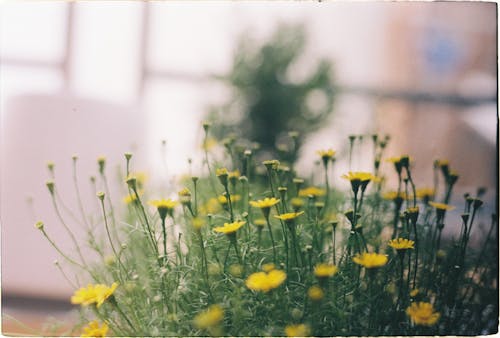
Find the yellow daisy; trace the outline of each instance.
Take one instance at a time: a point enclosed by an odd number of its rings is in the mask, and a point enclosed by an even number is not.
[[[310,333],[310,329],[308,325],[304,324],[295,324],[293,325],[287,325],[285,328],[285,333],[287,337],[305,337],[309,335]]]
[[[440,317],[440,313],[436,312],[431,304],[426,302],[419,302],[413,303],[405,310],[407,314],[415,324],[419,325],[428,326],[432,326],[438,321]]]
[[[285,272],[281,270],[272,270],[267,273],[265,272],[257,272],[250,275],[247,279],[245,283],[248,288],[254,291],[258,291],[266,293],[273,289],[278,287],[286,280],[287,276]]]
[[[301,197],[306,197],[311,196],[318,197],[323,196],[326,194],[326,190],[316,187],[312,186],[302,189],[300,189],[298,195]]]
[[[83,328],[83,333],[82,331],[81,337],[106,337],[107,333],[109,329],[107,324],[106,323],[102,323],[102,325],[99,325],[98,321],[94,320],[95,321],[90,322],[87,326]]]
[[[375,253],[365,253],[361,254],[357,254],[354,258],[353,256],[353,261],[357,264],[361,265],[366,268],[369,269],[374,268],[378,268],[383,266],[387,264],[388,259],[386,255]]]
[[[234,233],[246,223],[245,221],[235,221],[237,222],[228,223],[224,223],[224,225],[219,227],[215,227],[214,230],[215,232],[222,233],[227,235],[232,234]]]
[[[299,211],[301,212],[286,213],[279,215],[274,215],[275,218],[285,221],[291,221],[303,214],[304,214],[304,211]]]
[[[224,311],[220,305],[211,305],[208,309],[196,315],[193,321],[194,326],[200,329],[207,329],[219,325],[222,321],[224,317]]]
[[[414,249],[414,241],[412,240],[407,239],[403,238],[397,238],[392,240],[387,244],[396,250],[403,250]]]
[[[263,198],[265,199],[254,201],[250,201],[249,204],[253,207],[264,209],[266,208],[270,208],[280,202],[280,199],[274,198],[275,197],[269,198]]]
[[[318,150],[317,153],[323,160],[329,160],[333,158],[335,155],[336,153],[337,152],[331,149],[327,149],[329,150]]]
[[[338,270],[337,266],[331,264],[321,263],[317,264],[314,268],[314,275],[319,278],[325,278],[330,277],[337,273],[339,271]]]
[[[450,205],[442,203],[436,202],[431,201],[430,203],[429,201],[429,205],[433,206],[435,209],[440,210],[447,211],[455,209],[455,206]]]
[[[82,306],[86,306],[95,303],[97,307],[100,307],[104,302],[107,299],[113,294],[118,285],[119,284],[115,282],[109,287],[103,284],[98,284],[94,285],[90,284],[85,288],[81,288],[77,290],[71,298],[71,304],[81,304]]]

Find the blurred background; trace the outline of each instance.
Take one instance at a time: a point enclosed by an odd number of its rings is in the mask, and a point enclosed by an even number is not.
[[[44,182],[48,177],[46,161],[55,161],[58,191],[68,205],[77,205],[72,190],[72,154],[78,154],[80,183],[85,206],[96,208],[87,177],[97,174],[96,157],[106,154],[110,171],[123,163],[123,152],[134,152],[133,168],[147,171],[154,181],[164,181],[189,171],[188,158],[193,158],[193,171],[201,171],[202,120],[216,118],[219,124],[214,133],[234,132],[261,143],[261,158],[273,156],[271,148],[287,149],[287,131],[298,130],[300,149],[287,158],[301,173],[312,171],[316,149],[333,148],[346,155],[349,134],[367,135],[364,147],[353,161],[353,170],[371,170],[370,136],[375,133],[392,135],[386,155],[410,154],[414,160],[416,186],[431,186],[432,162],[445,157],[460,175],[456,190],[458,204],[464,191],[475,194],[477,187],[487,187],[485,198],[490,214],[497,205],[497,8],[495,3],[477,2],[275,2],[17,2],[1,4],[0,21],[1,188],[0,203],[2,233],[2,304],[3,332],[28,332],[13,317],[39,329],[48,316],[64,321],[72,307],[67,304],[72,290],[52,261],[58,256],[32,225],[40,217],[56,241],[67,241],[57,223]],[[335,169],[334,180],[348,169],[347,161],[340,160]]]

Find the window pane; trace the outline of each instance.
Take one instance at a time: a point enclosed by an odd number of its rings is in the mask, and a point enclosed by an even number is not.
[[[225,72],[230,64],[234,33],[228,19],[232,6],[227,3],[214,3],[206,4],[199,2],[192,4],[160,2],[150,3],[151,19],[151,34],[149,42],[149,63],[152,69],[175,70],[175,72],[185,72],[203,74],[211,72]]]
[[[72,73],[74,77],[74,88],[78,94],[87,97],[97,98],[115,102],[127,102],[136,98],[139,75],[139,57],[140,49],[139,40],[140,18],[142,4],[133,2],[77,2],[75,6],[74,60],[72,66]]]
[[[2,65],[1,69],[0,86],[1,103],[2,112],[4,107],[11,97],[28,94],[43,94],[54,93],[61,89],[62,85],[62,78],[60,72],[56,69],[43,68],[37,69],[23,67]]]
[[[38,3],[34,2],[19,2],[15,3],[3,3],[0,18],[0,43],[1,57],[26,60],[47,61],[58,61],[64,56],[64,51],[66,11],[68,4],[64,2],[53,2],[49,3],[45,2]]]

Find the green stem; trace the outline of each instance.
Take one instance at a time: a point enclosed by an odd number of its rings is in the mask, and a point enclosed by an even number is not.
[[[272,230],[269,219],[268,215],[266,218],[266,221],[270,236],[272,244],[273,250],[273,260],[275,264],[277,264],[277,260],[276,247]]]

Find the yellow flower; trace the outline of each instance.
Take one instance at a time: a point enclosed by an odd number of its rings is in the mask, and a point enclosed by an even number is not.
[[[83,332],[80,337],[106,337],[107,333],[109,329],[107,324],[103,322],[101,327],[98,322],[99,321],[91,321],[87,326],[83,328]]]
[[[275,264],[271,263],[267,263],[262,265],[262,270],[265,272],[269,272],[275,269]]]
[[[227,197],[223,195],[219,195],[218,198],[219,203],[224,205],[228,203],[228,201]],[[230,195],[230,198],[231,202],[237,202],[241,200],[241,196],[237,194],[233,195]]]
[[[303,199],[298,197],[293,197],[295,198],[292,198],[290,202],[291,202],[292,207],[296,210],[300,209],[304,205],[304,201]]]
[[[274,215],[275,218],[285,221],[289,221],[293,220],[303,214],[304,214],[304,211],[299,211],[301,212],[286,213],[279,215]]]
[[[221,207],[218,198],[212,197],[204,204],[200,206],[199,211],[202,214],[215,214],[221,210]]]
[[[314,271],[314,275],[319,278],[325,278],[330,277],[337,273],[339,271],[338,270],[337,266],[330,264],[322,263],[315,265]]]
[[[342,178],[347,179],[352,182],[355,181],[364,182],[368,182],[374,178],[374,175],[370,174],[372,173],[365,172],[348,172],[348,174],[345,174],[341,176]]]
[[[432,188],[419,188],[421,189],[416,189],[416,197],[420,199],[433,199],[435,195],[435,190]]]
[[[285,328],[285,333],[287,337],[304,337],[309,335],[310,333],[310,329],[308,325],[304,324],[295,324],[293,325],[287,325]]]
[[[149,204],[156,207],[160,210],[161,209],[166,210],[170,210],[174,209],[178,202],[170,199],[163,199],[159,200],[153,200],[149,201]]]
[[[308,296],[311,300],[316,301],[322,300],[324,297],[324,291],[319,286],[315,285],[312,285],[308,290]]]
[[[264,272],[257,272],[250,275],[247,279],[245,285],[250,289],[256,291],[260,291],[266,293],[273,289],[278,287],[286,280],[287,276],[285,272],[281,270],[272,270],[268,273]]]
[[[220,305],[211,305],[208,309],[196,315],[193,321],[194,326],[200,329],[206,329],[211,328],[220,324],[224,317],[224,311]]]
[[[406,200],[407,198],[406,193],[402,191],[398,193],[397,191],[389,191],[382,194],[382,198],[388,200],[394,200],[399,197],[400,198],[403,200]]]
[[[136,201],[137,199],[135,195],[136,194],[128,194],[127,196],[123,197],[123,201],[125,204],[129,204]]]
[[[232,276],[237,277],[241,277],[243,273],[243,266],[239,264],[233,264],[229,267],[229,271]]]
[[[417,288],[415,289],[414,289],[410,292],[410,296],[413,297],[417,296],[419,293],[419,289]]]
[[[327,149],[329,150],[318,150],[317,153],[323,160],[328,160],[334,157],[336,153],[337,152],[331,149]]]
[[[382,267],[383,266],[387,263],[388,259],[386,255],[375,253],[365,253],[361,254],[357,254],[354,258],[353,256],[353,261],[357,264],[361,265],[364,267],[369,269],[374,268]]]
[[[262,162],[263,165],[269,170],[269,169],[273,169],[275,170],[279,167],[280,163],[278,160],[274,159],[275,160],[267,160]]]
[[[217,141],[213,138],[209,137],[210,138],[206,138],[202,144],[202,149],[206,150],[207,151],[211,150],[213,148],[217,145]]]
[[[255,219],[253,223],[254,223],[254,225],[260,228],[264,227],[267,223],[265,219],[263,218],[258,218],[260,219]]]
[[[432,326],[437,322],[440,317],[440,313],[436,312],[431,304],[426,302],[420,302],[416,303],[412,303],[406,310],[407,314],[415,324],[419,325],[428,326]]]
[[[227,235],[232,234],[234,233],[246,223],[245,221],[235,221],[237,222],[229,223],[224,223],[224,225],[219,227],[215,227],[214,230],[214,231],[219,233],[223,233]]]
[[[251,201],[249,202],[252,207],[261,208],[261,209],[268,208],[269,208],[275,205],[280,202],[280,199],[272,198],[267,198],[267,197],[261,200],[253,201]]]
[[[390,241],[389,241],[388,245],[395,249],[396,250],[401,250],[414,249],[414,241],[412,240],[407,239],[403,238],[397,238]]]
[[[455,209],[455,206],[453,206],[446,204],[432,201],[428,204],[439,210],[447,211]]]
[[[71,298],[71,304],[81,304],[82,306],[86,306],[95,303],[99,307],[103,304],[105,300],[111,296],[114,292],[118,285],[119,284],[115,282],[109,287],[103,284],[98,284],[94,285],[90,284],[85,288],[81,288],[77,290]]]
[[[192,221],[193,226],[196,231],[200,231],[205,225],[205,221],[201,218],[197,217],[194,217]]]
[[[230,179],[232,178],[236,179],[240,177],[240,171],[236,169],[237,170],[232,171],[228,173]]]
[[[436,165],[440,167],[447,166],[449,166],[449,160],[445,159],[440,159],[436,160]]]
[[[143,187],[145,183],[148,179],[148,176],[146,172],[133,172],[135,173],[131,173],[130,175],[135,177],[137,186],[139,189],[143,188]]]
[[[313,186],[302,189],[300,189],[298,195],[301,197],[307,197],[311,195],[312,196],[317,197],[324,196],[326,193],[327,192],[323,189],[318,188]]]
[[[123,198],[123,201],[125,204],[129,204],[136,201],[137,199],[135,193],[131,193],[133,194],[129,194]],[[144,193],[144,191],[140,190],[136,192],[138,192],[139,197],[142,197]]]
[[[229,174],[227,168],[223,167],[224,168],[217,168],[216,171],[216,176],[228,176]]]

